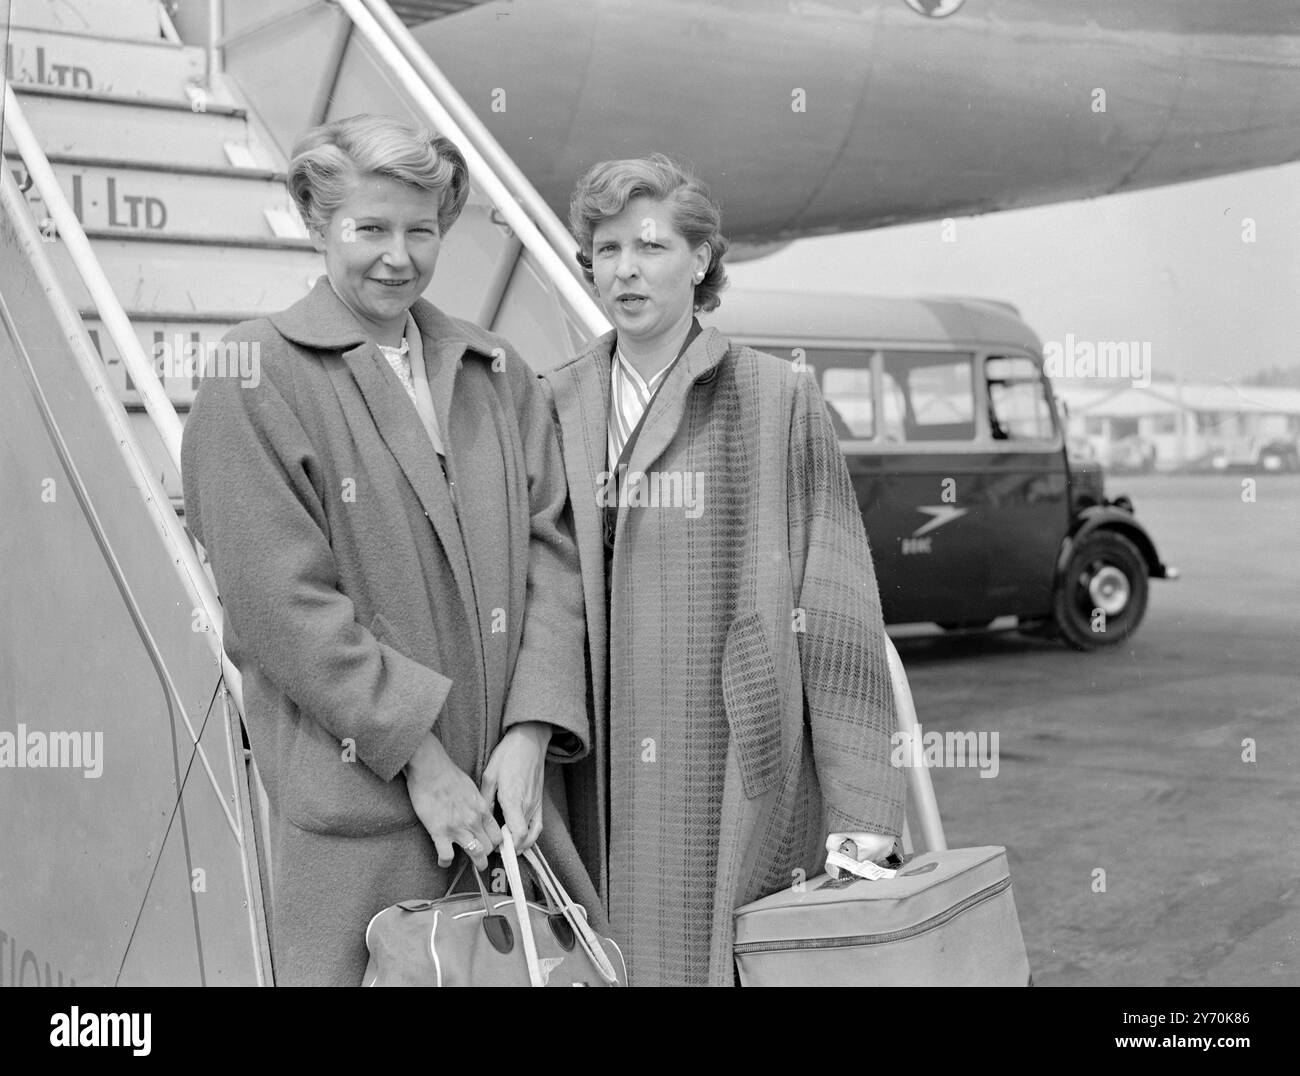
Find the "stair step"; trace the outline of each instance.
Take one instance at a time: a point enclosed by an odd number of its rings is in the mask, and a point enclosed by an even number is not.
[[[84,37],[80,35],[15,28],[6,49],[6,72],[16,88],[32,86],[118,97],[172,99],[190,106],[185,87],[204,81],[206,74],[206,51],[165,41],[126,41]]]
[[[227,169],[206,176],[197,170],[171,171],[165,163],[150,169],[143,167],[125,169],[97,164],[51,163],[60,186],[82,225],[89,230],[126,230],[161,235],[272,237],[265,210],[294,214],[293,203],[284,184],[262,178],[245,178]],[[36,220],[48,215],[38,192],[33,188],[25,193]],[[22,186],[24,169],[20,158],[9,158],[8,163]]]
[[[159,107],[141,100],[104,98],[28,88],[20,93],[20,105],[43,150],[49,155],[139,160],[143,161],[165,159],[167,163],[186,166],[229,167],[223,144],[226,140],[250,148],[247,119],[240,110],[224,109],[195,113],[184,110]]]
[[[60,30],[69,33],[137,40],[153,40],[161,38],[158,0],[13,0],[10,19],[11,25],[16,28]]]
[[[14,83],[15,92],[28,97],[49,97],[73,101],[82,104],[122,105],[140,108],[147,108],[167,112],[220,115],[234,117],[242,120],[247,118],[247,110],[238,106],[212,100],[205,95],[195,100],[188,91],[177,99],[153,96],[136,96],[106,92],[69,89],[48,85]]]
[[[164,166],[153,160],[133,160],[124,158],[58,154],[47,153],[46,158],[52,164],[108,168],[117,170],[149,172],[164,171],[170,174],[196,175],[210,177],[220,177],[237,180],[267,180],[282,184],[287,183],[287,173],[269,168],[251,167],[192,165],[169,163]]]
[[[235,323],[246,318],[226,318],[219,321],[180,317],[162,318],[146,315],[129,315],[136,335],[146,355],[151,356],[169,398],[178,411],[188,411],[204,376],[231,376],[250,383],[261,376],[250,353],[222,347],[221,338]],[[123,403],[129,407],[143,407],[143,400],[126,371],[118,348],[98,316],[84,316],[87,329],[105,364],[109,379]]]
[[[283,309],[304,296],[324,270],[322,257],[312,250],[274,240],[257,246],[237,245],[230,241],[186,243],[109,237],[92,237],[92,248],[122,305],[147,317],[156,310],[167,312],[229,310],[272,312]],[[63,243],[53,242],[50,255],[74,305],[84,309],[93,305]]]

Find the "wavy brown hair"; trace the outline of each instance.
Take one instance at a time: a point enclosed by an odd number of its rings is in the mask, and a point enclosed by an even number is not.
[[[362,113],[307,130],[294,146],[287,177],[290,192],[306,226],[313,231],[323,230],[360,176],[379,175],[422,189],[438,197],[437,217],[440,234],[445,235],[463,209],[469,193],[469,173],[463,154],[451,141],[393,117]]]

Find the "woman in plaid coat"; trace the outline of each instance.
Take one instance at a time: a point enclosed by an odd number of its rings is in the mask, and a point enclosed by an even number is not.
[[[813,376],[778,358],[733,345],[715,329],[701,329],[693,313],[715,307],[725,278],[718,210],[701,184],[665,157],[599,163],[579,183],[570,211],[581,263],[616,328],[546,376],[560,437],[583,575],[594,751],[569,771],[569,821],[627,958],[633,985],[732,985],[733,909],[820,871],[826,849],[853,835],[863,858],[886,855],[901,831],[904,777],[888,760],[894,714],[879,601],[867,540],[843,457]]]

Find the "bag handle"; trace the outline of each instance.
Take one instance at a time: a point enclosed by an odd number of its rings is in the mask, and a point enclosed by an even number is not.
[[[513,901],[529,974],[530,986],[541,987],[545,985],[541,972],[537,951],[514,843],[508,827],[501,826],[502,839],[500,851]]]
[[[618,985],[617,973],[600,943],[599,938],[539,850],[533,847],[524,853],[524,859],[532,868],[549,902],[561,910],[602,978],[611,985]],[[500,851],[515,908],[531,986],[540,987],[545,985],[541,970],[519,866],[519,859],[508,827],[502,826]]]
[[[559,906],[601,976],[611,985],[618,985],[617,973],[585,916],[564,888],[540,850],[534,847],[524,853],[524,858],[532,867],[549,899]]]
[[[455,893],[457,887],[465,876],[467,870],[471,870],[486,913],[490,913],[491,909],[490,897],[481,875],[466,852],[464,860],[447,888],[445,896],[449,897]]]

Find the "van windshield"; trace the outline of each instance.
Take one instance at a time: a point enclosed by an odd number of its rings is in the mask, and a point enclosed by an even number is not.
[[[985,376],[987,381],[990,434],[996,440],[1051,440],[1055,434],[1055,426],[1047,395],[1047,387],[1037,366],[1029,359],[1021,356],[999,357],[985,359]]]

